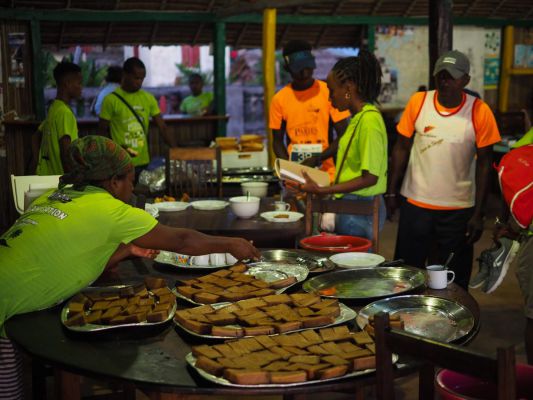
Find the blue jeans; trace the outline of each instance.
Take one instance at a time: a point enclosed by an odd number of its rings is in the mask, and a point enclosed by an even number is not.
[[[371,240],[373,235],[373,216],[345,214],[337,214],[335,220],[335,231],[337,234],[363,237]],[[386,210],[384,200],[382,195],[380,195],[379,222],[379,230],[382,230],[386,217]],[[343,200],[373,201],[374,196],[365,197],[353,194],[347,194],[342,197]]]

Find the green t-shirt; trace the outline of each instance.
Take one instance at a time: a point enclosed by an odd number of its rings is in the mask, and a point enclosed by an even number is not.
[[[385,124],[381,115],[375,106],[366,103],[361,112],[353,116],[345,132],[341,138],[339,144],[336,161],[336,174],[339,173],[341,163],[347,148],[350,138],[356,129],[355,135],[348,151],[338,182],[341,183],[346,182],[361,176],[363,169],[378,177],[377,183],[373,186],[361,189],[352,193],[362,196],[372,196],[386,192],[387,168],[387,136]],[[342,194],[337,194],[336,197],[342,197]]]
[[[82,192],[66,189],[65,193],[71,197],[72,201],[64,203],[56,200],[51,201],[47,197],[54,191],[49,191],[34,201],[28,211],[23,214],[9,230],[0,237],[0,336],[4,334],[3,329],[4,321],[14,315],[37,310],[49,307],[71,296],[90,284],[101,274],[110,257],[121,243],[127,243],[146,234],[157,225],[157,221],[143,210],[132,207],[114,198],[105,189],[89,186]]]
[[[180,106],[180,110],[185,113],[191,115],[203,115],[213,100],[213,93],[209,92],[202,92],[199,96],[195,96],[191,95],[186,97],[182,102]]]
[[[78,129],[76,119],[70,107],[63,101],[55,99],[49,108],[47,117],[39,127],[42,137],[37,167],[36,171],[37,175],[62,175],[64,172],[60,154],[59,140],[65,136],[69,136],[72,141],[78,138]]]
[[[149,127],[150,118],[161,114],[155,96],[143,90],[132,93],[126,92],[119,87],[113,90],[124,98],[135,111],[143,123],[142,127],[129,108],[116,96],[112,94],[107,95],[104,99],[99,117],[110,122],[111,138],[120,145],[135,151],[139,155],[132,157],[133,165],[139,166],[148,164],[150,160],[148,146],[147,134]]]

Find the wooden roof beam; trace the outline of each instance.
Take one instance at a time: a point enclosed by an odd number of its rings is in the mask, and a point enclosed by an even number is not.
[[[234,44],[234,47],[238,47],[240,44],[248,27],[248,25],[250,24],[246,23],[244,24],[243,24],[242,28],[237,37]]]
[[[370,15],[376,15],[379,9],[383,3],[383,0],[377,0],[374,4],[370,13]]]
[[[61,22],[60,27],[60,31],[58,41],[58,49],[60,49],[63,43],[63,38],[65,31],[65,22]],[[67,0],[65,6],[66,9],[70,9],[71,4],[71,0]]]
[[[292,25],[287,24],[280,37],[279,42],[280,47],[281,45],[285,40],[290,30],[290,26]],[[292,14],[298,14],[300,11],[302,7],[301,4],[300,6],[294,7],[292,11]]]
[[[107,48],[111,34],[112,29],[113,25],[113,22],[109,22],[107,25],[105,34],[103,44],[102,46],[104,50]],[[115,11],[118,10],[120,4],[120,0],[115,0],[114,9]]]
[[[505,0],[501,0],[497,6],[493,9],[489,16],[492,17],[495,15],[504,4],[507,1]]]
[[[205,23],[201,23],[198,27],[198,28],[194,36],[192,41],[192,45],[194,46],[198,40],[205,26]],[[206,12],[211,12],[214,6],[215,0],[211,0],[207,7]]]
[[[480,0],[475,0],[469,4],[466,8],[464,12],[463,11],[462,16],[465,16],[469,14],[471,10],[472,10],[482,1]]]
[[[328,28],[328,26],[327,25],[323,25],[319,34],[316,40],[315,41],[314,46],[315,48],[319,47],[322,40]],[[334,7],[330,14],[331,15],[337,15],[345,0],[340,0]]]
[[[157,21],[155,22],[154,22],[150,36],[149,42],[149,46],[150,48],[152,47],[156,37],[158,30],[159,26],[159,22]],[[166,7],[167,3],[167,0],[162,0],[160,6],[160,10],[158,11],[164,11]]]
[[[409,15],[416,4],[417,2],[417,0],[412,0],[407,8],[403,14],[404,17]]]
[[[323,3],[338,2],[338,0],[254,0],[253,2],[240,0],[230,2],[229,6],[222,8],[220,8],[216,11],[217,17],[226,17],[234,15],[239,15],[250,12],[261,12],[265,9],[270,8],[285,8],[295,6],[301,6],[316,3]]]

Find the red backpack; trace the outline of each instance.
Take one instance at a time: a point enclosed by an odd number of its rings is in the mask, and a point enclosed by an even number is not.
[[[520,227],[527,228],[532,224],[533,214],[533,144],[529,144],[512,150],[503,157],[496,168],[498,172],[499,181],[502,193],[506,202],[509,206],[512,215]]]

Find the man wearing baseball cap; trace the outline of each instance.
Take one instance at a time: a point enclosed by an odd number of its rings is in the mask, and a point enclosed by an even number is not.
[[[467,290],[472,268],[473,244],[480,238],[483,228],[483,209],[488,188],[492,158],[492,145],[500,141],[500,135],[492,112],[485,102],[463,91],[470,80],[470,64],[468,58],[461,52],[455,50],[444,53],[436,62],[433,74],[437,90],[416,93],[411,97],[397,126],[399,134],[393,150],[386,200],[390,218],[398,206],[399,197],[405,198],[401,205],[395,257],[404,259],[407,264],[423,268],[427,265],[444,264],[450,254],[454,254],[449,266],[456,274],[455,282]]]
[[[322,170],[327,171],[333,180],[335,168],[332,156],[336,154],[338,139],[346,129],[347,119],[350,115],[349,111],[341,112],[332,106],[329,100],[329,91],[325,82],[313,78],[313,72],[316,67],[315,59],[311,51],[311,45],[305,41],[296,40],[288,42],[282,52],[285,70],[291,74],[292,82],[287,85],[274,95],[270,107],[269,126],[273,131],[273,146],[276,157],[306,164],[313,167],[320,166]],[[330,119],[337,133],[337,138],[333,143],[329,143],[329,125]],[[283,141],[287,135],[287,148]]]

